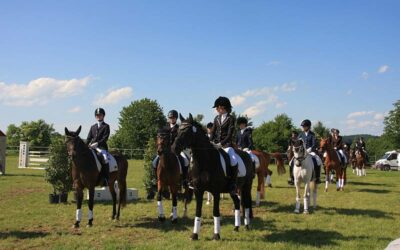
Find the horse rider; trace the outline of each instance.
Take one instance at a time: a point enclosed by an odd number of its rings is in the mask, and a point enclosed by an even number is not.
[[[347,163],[347,158],[343,150],[344,149],[344,145],[342,136],[338,135],[340,134],[340,131],[338,129],[332,128],[331,131],[331,135],[329,138],[331,144],[335,150],[339,153],[343,166],[345,166]]]
[[[97,123],[91,126],[90,130],[87,137],[86,144],[92,149],[96,151],[100,159],[102,167],[100,174],[104,177],[105,180],[103,184],[104,186],[108,186],[109,174],[108,149],[107,143],[110,133],[110,125],[104,122],[105,112],[104,108],[97,108],[94,113]]]
[[[298,138],[299,133],[295,130],[294,129],[291,133],[291,137],[289,138],[288,145],[288,151],[292,149],[295,142]],[[293,163],[292,159],[288,159],[289,163],[290,162],[289,166],[290,170],[290,179],[288,180],[288,184],[290,185],[294,185],[294,182],[293,167],[294,166]]]
[[[236,139],[236,144],[238,148],[239,149],[244,151],[248,153],[250,156],[252,160],[254,169],[254,174],[256,168],[257,162],[259,166],[259,161],[257,157],[250,151],[254,149],[253,139],[252,141],[252,135],[253,129],[250,127],[248,127],[248,120],[244,117],[239,117],[237,120],[237,124],[239,125],[239,129],[241,129],[237,132]]]
[[[322,162],[320,158],[317,153],[317,147],[315,134],[310,130],[311,126],[311,121],[307,119],[302,121],[301,126],[303,131],[299,134],[299,139],[303,140],[305,144],[307,152],[308,153],[312,156],[312,160],[314,164],[314,168],[316,177],[316,183],[321,183],[320,179],[320,175]]]
[[[170,110],[168,113],[168,120],[167,125],[163,128],[167,131],[169,131],[170,135],[170,147],[173,144],[178,134],[179,125],[177,124],[178,112],[175,110]],[[182,171],[182,180],[183,180],[182,184],[186,187],[188,183],[187,180],[189,164],[188,156],[182,151],[178,156],[177,154]],[[153,167],[155,174],[156,177],[157,175],[157,168],[159,160],[159,156],[157,155],[153,161]]]
[[[365,154],[365,163],[366,165],[369,161],[368,153],[367,153],[366,149],[366,145],[364,140],[363,137],[359,137],[357,141],[356,142],[356,146],[355,144],[356,149],[360,150],[360,151],[362,150]]]
[[[235,118],[231,114],[232,110],[232,106],[230,100],[226,97],[219,96],[215,101],[213,108],[215,108],[218,113],[214,120],[210,138],[211,142],[214,143],[217,148],[223,148],[228,154],[230,158],[230,172],[228,180],[229,191],[232,195],[236,193],[236,181],[238,173],[238,160],[239,156],[235,152],[233,148],[232,149],[233,143],[232,143],[235,127]]]
[[[211,122],[209,122],[206,127],[207,129],[207,134],[208,138],[212,139],[211,138],[211,134],[212,130],[214,124]]]

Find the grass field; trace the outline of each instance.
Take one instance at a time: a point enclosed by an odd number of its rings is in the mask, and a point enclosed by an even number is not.
[[[253,231],[242,230],[238,233],[233,232],[232,202],[227,199],[222,201],[221,241],[217,242],[211,241],[213,230],[212,207],[203,205],[203,221],[199,242],[189,241],[193,225],[194,203],[189,206],[189,218],[181,218],[177,225],[173,225],[168,221],[161,225],[157,219],[156,202],[144,200],[144,190],[141,183],[143,171],[142,161],[129,161],[128,186],[139,188],[140,201],[130,203],[122,211],[121,220],[117,222],[109,221],[112,205],[105,203],[95,204],[94,213],[94,228],[71,229],[75,215],[75,203],[51,205],[48,201],[48,194],[52,191],[51,186],[44,181],[42,170],[17,169],[17,158],[10,156],[7,160],[7,176],[0,176],[0,249],[29,249],[33,248],[48,249],[125,249],[133,248],[148,249],[319,249],[384,249],[390,241],[400,237],[400,225],[399,172],[384,172],[369,170],[367,177],[357,177],[349,172],[348,184],[344,192],[337,192],[333,184],[328,193],[324,193],[322,185],[319,186],[319,208],[309,215],[293,214],[295,190],[286,183],[287,176],[278,176],[274,174],[272,179],[274,187],[267,190],[267,198],[260,207],[254,209]],[[87,207],[86,202],[83,210],[84,218],[82,225],[86,225]],[[165,201],[164,208],[169,212],[171,205],[170,201]],[[183,204],[179,203],[179,211],[181,215]]]

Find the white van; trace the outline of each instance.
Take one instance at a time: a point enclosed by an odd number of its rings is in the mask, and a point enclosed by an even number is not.
[[[387,171],[392,170],[400,170],[400,153],[397,151],[388,151],[375,163],[375,168]]]

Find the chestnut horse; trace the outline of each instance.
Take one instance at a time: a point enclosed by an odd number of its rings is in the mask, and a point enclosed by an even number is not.
[[[356,168],[357,176],[366,176],[365,163],[365,156],[366,158],[365,152],[361,149],[356,149],[355,153],[356,159]]]
[[[337,191],[343,191],[344,187],[344,173],[343,168],[346,166],[342,166],[342,165],[337,152],[329,142],[330,141],[326,138],[322,138],[320,142],[320,150],[322,151],[326,151],[326,155],[324,163],[325,167],[326,174],[325,183],[325,192],[329,191],[328,190],[329,178],[329,174],[332,169],[334,169],[336,176]]]
[[[171,152],[170,134],[169,130],[164,130],[162,129],[158,131],[157,138],[157,152],[159,156],[159,160],[157,168],[157,188],[158,186],[157,202],[159,215],[158,218],[161,222],[165,221],[165,217],[162,202],[162,191],[168,188],[172,196],[172,206],[171,221],[173,224],[177,223],[177,200],[178,192],[180,189],[180,178],[181,178],[179,161],[176,155]],[[184,216],[186,215],[187,207],[187,201],[185,198],[185,205]]]
[[[82,216],[82,211],[81,209],[83,197],[83,189],[86,188],[89,190],[89,200],[88,204],[89,208],[88,217],[88,222],[87,226],[90,227],[93,225],[93,211],[95,186],[101,185],[103,183],[103,179],[97,167],[95,156],[92,152],[79,136],[81,129],[81,125],[76,132],[72,132],[65,128],[65,140],[69,157],[72,159],[72,169],[73,187],[75,188],[77,201],[76,220],[73,228],[79,228]],[[120,208],[126,206],[126,199],[127,191],[126,180],[128,165],[128,163],[125,157],[121,155],[113,154],[114,157],[118,165],[118,170],[109,174],[109,181],[108,185],[113,201],[113,210],[111,218],[119,221],[120,213]],[[116,209],[117,195],[114,185],[116,180],[118,183],[118,209]]]

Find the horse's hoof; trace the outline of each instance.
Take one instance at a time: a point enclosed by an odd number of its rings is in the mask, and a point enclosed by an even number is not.
[[[303,214],[309,214],[309,211],[308,210],[304,210]]]
[[[78,222],[74,223],[75,224],[71,227],[75,229],[76,229],[80,227],[80,223]]]
[[[88,228],[94,227],[93,226],[93,224],[91,223],[89,223],[85,226]]]
[[[207,200],[206,205],[210,205],[210,202],[208,201]]]
[[[191,240],[195,240],[194,241],[199,239],[198,235],[199,234],[193,233],[191,237]]]
[[[325,189],[325,192],[328,192],[328,189]]]
[[[219,239],[220,241],[220,235],[218,234],[214,234],[213,239],[214,240],[218,241]]]
[[[297,208],[296,210],[295,208],[294,213],[299,214],[300,212]]]
[[[235,226],[234,230],[235,232],[239,232],[239,226]]]
[[[259,207],[260,205],[260,203],[256,203],[256,207]]]
[[[272,188],[272,184],[268,184],[268,187],[271,188]]]
[[[251,229],[250,225],[246,225],[245,228],[247,231],[250,231]]]
[[[165,216],[158,216],[158,219],[160,222],[164,222],[166,220]]]
[[[178,220],[177,218],[173,219],[171,221],[172,224],[177,224]]]

